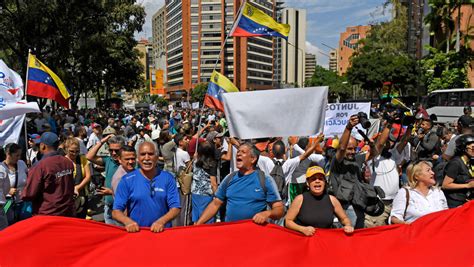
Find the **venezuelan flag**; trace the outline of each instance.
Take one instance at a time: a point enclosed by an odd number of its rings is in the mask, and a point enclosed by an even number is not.
[[[50,70],[47,66],[37,59],[35,55],[29,54],[28,67],[27,94],[33,96],[50,99],[55,101],[64,107],[69,109],[69,103],[68,99],[71,95],[64,84],[56,74]]]
[[[270,16],[261,10],[245,2],[244,6],[236,22],[230,32],[230,36],[244,37],[259,36],[272,36],[279,37],[283,38],[287,40],[290,30],[290,25],[286,24],[281,24],[277,22]]]
[[[222,94],[228,92],[239,92],[238,88],[226,77],[218,72],[214,70],[211,76],[210,83],[209,81],[208,89],[204,101],[204,105],[222,111],[224,111],[223,101]]]

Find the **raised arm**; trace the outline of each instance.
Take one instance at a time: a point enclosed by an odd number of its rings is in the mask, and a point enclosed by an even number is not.
[[[110,138],[114,136],[115,135],[109,135],[106,137],[102,138],[102,140],[92,147],[88,153],[87,152],[86,158],[91,162],[97,165],[104,166],[105,164],[102,158],[102,157],[97,156],[97,154],[102,145],[107,142]]]
[[[342,161],[345,156],[347,146],[349,142],[351,136],[351,132],[353,128],[354,127],[359,123],[359,119],[357,115],[354,115],[350,117],[350,118],[345,129],[341,138],[339,147],[336,153],[336,160],[340,162],[341,161]]]

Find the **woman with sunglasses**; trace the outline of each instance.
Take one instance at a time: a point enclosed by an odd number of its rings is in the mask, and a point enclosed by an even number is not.
[[[465,134],[456,139],[455,157],[448,162],[445,168],[445,176],[441,187],[444,189],[448,203],[449,208],[457,207],[465,203],[469,200],[474,198],[474,134]]]
[[[79,140],[73,137],[71,137],[65,140],[65,147],[66,157],[73,162],[74,166],[74,174],[73,172],[75,183],[74,192],[76,199],[76,217],[81,218],[85,218],[87,211],[87,188],[91,179],[91,171],[90,167],[89,162],[84,155],[80,155],[80,147]]]
[[[327,193],[325,174],[324,170],[318,166],[309,167],[306,173],[306,182],[309,190],[298,196],[294,199],[287,213],[285,221],[285,227],[302,233],[307,236],[313,236],[316,228],[331,228],[333,223],[334,215],[338,217],[339,221],[344,225],[344,233],[352,233],[354,230],[350,220],[344,211],[339,201],[333,196]]]
[[[443,193],[439,188],[435,187],[436,182],[431,163],[425,161],[421,161],[409,165],[407,168],[407,173],[409,185],[409,188],[401,188],[398,192],[393,202],[393,207],[388,221],[392,224],[409,224],[421,217],[427,214],[443,210],[448,208],[446,199]]]
[[[22,160],[20,160],[22,151],[21,147],[15,143],[10,143],[5,146],[6,159],[0,164],[0,176],[9,178],[10,186],[7,197],[11,202],[12,204],[7,212],[8,224],[11,225],[21,220],[31,217],[31,203],[29,202],[22,201],[20,196],[26,184],[27,176],[27,164]]]

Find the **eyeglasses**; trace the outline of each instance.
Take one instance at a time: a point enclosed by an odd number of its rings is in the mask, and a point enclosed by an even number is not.
[[[151,181],[150,182],[150,194],[152,198],[154,197],[155,193],[155,181],[153,180]]]
[[[474,147],[466,147],[466,150],[473,151],[474,151]]]

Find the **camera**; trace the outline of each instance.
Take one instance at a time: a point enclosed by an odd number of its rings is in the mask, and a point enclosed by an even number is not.
[[[359,122],[364,129],[369,129],[371,127],[371,123],[368,118],[367,114],[363,112],[362,112],[357,113],[357,114],[359,121]]]
[[[400,124],[403,126],[413,126],[416,120],[415,116],[411,115],[408,115],[404,112],[408,111],[391,104],[387,104],[386,106],[386,110],[384,113],[383,118],[392,123],[395,123]]]

